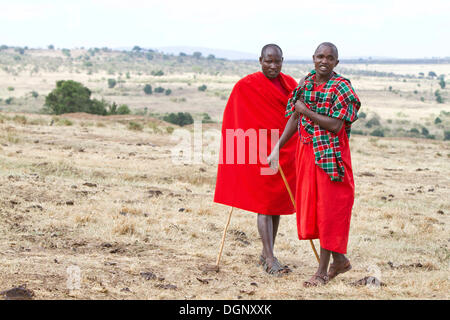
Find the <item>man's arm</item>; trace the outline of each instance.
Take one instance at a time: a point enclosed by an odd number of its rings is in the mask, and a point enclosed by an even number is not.
[[[291,116],[286,124],[285,128],[281,136],[268,158],[268,163],[272,169],[276,169],[278,166],[279,156],[279,152],[282,147],[286,144],[292,136],[297,130],[297,126],[299,115],[299,114],[296,110]]]
[[[298,100],[295,105],[295,109],[298,113],[302,114],[310,119],[317,124],[322,128],[335,134],[338,134],[342,127],[344,121],[342,120],[319,114],[307,108],[305,104],[302,101]]]

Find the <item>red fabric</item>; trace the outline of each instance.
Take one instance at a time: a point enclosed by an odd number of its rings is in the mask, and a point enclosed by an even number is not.
[[[287,90],[282,84],[280,79],[281,77],[281,75],[280,75],[275,78],[271,79],[269,79],[283,94],[288,95],[291,93],[291,90]]]
[[[350,149],[347,134],[343,125],[338,135],[339,137],[341,154],[345,169],[345,175],[342,182],[335,181],[331,181],[328,175],[320,167],[315,164],[315,160],[312,143],[302,143],[299,138],[296,155],[297,175],[296,203],[298,236],[300,240],[313,239],[319,238],[321,247],[328,250],[344,254],[346,253],[350,226],[351,212],[354,201],[354,183],[352,170]],[[304,134],[303,127],[300,134]]]
[[[271,139],[271,129],[279,129],[277,140],[281,135],[288,119],[284,117],[285,107],[289,96],[283,93],[261,72],[248,75],[237,82],[232,91],[224,112],[222,128],[222,140],[214,200],[215,202],[266,215],[278,215],[291,214],[295,211],[286,188],[279,172],[272,175],[261,175],[261,168],[268,169],[267,158],[276,142]],[[251,128],[255,132],[260,132],[259,129],[267,129],[267,143],[260,148],[261,135],[257,134],[257,142],[252,149],[251,139],[246,138],[245,151],[245,162],[241,164],[237,163],[237,144],[234,145],[234,159],[232,159],[230,150],[226,148],[232,137],[227,138],[226,129],[242,129],[244,133]],[[292,191],[295,195],[295,155],[297,135],[293,136],[280,151],[280,164]],[[298,85],[292,77],[280,73],[280,82],[289,93]],[[253,165],[249,153],[255,153],[255,147],[258,155],[257,160]],[[226,161],[229,156],[233,161]],[[234,143],[238,139],[234,138]]]

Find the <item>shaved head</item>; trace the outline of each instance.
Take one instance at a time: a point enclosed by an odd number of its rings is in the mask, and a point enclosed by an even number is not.
[[[268,44],[264,46],[261,51],[261,57],[262,57],[266,54],[266,50],[269,48],[273,48],[279,51],[279,52],[282,58],[283,54],[282,50],[278,45],[274,44]]]
[[[338,57],[338,50],[336,46],[333,43],[329,42],[324,42],[320,44],[319,45],[315,51],[314,54],[315,56],[317,52],[321,47],[325,46],[331,48],[334,54],[335,54],[336,60]]]

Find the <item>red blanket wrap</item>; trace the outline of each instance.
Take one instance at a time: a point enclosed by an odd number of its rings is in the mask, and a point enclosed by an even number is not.
[[[267,215],[282,215],[291,214],[295,212],[286,187],[279,172],[268,174],[267,157],[283,132],[288,119],[284,117],[285,108],[289,96],[282,92],[261,72],[256,72],[245,77],[237,82],[232,91],[226,106],[223,117],[221,146],[214,201],[223,204],[249,211]],[[295,165],[295,154],[298,135],[294,135],[285,145],[280,152],[280,164],[292,191],[295,195],[296,178]],[[290,76],[280,73],[280,82],[289,93],[297,86],[297,82]]]

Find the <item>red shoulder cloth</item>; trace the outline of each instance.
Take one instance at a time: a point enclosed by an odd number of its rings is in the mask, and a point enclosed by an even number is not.
[[[245,77],[236,83],[232,91],[224,111],[220,155],[214,200],[215,202],[254,212],[269,215],[291,214],[295,211],[279,171],[275,174],[268,174],[267,157],[284,130],[287,120],[284,115],[289,96],[283,93],[260,71]],[[280,164],[290,185],[291,191],[295,192],[295,153],[298,136],[294,135],[286,144],[280,152]],[[296,88],[297,82],[290,76],[280,73],[280,83],[290,92]]]

